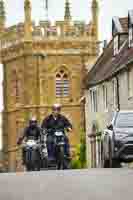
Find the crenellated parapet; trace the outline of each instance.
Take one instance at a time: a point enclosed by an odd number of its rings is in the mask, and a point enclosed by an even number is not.
[[[62,39],[66,40],[70,40],[72,41],[76,40],[80,41],[87,40],[93,40],[93,27],[91,23],[87,24],[83,23],[85,22],[75,21],[68,26],[65,25],[64,21],[56,21],[54,25],[50,22],[48,21],[40,21],[39,25],[36,26],[34,22],[32,24],[32,41],[41,41],[43,42],[57,40],[61,41]],[[24,34],[24,26],[23,22],[5,29],[5,31],[2,35],[0,41],[1,45],[0,43],[1,50],[4,49],[8,48],[23,42],[25,41]]]
[[[66,33],[65,34],[62,30],[62,34],[58,34],[58,32],[50,32],[48,35],[48,29],[56,28],[56,31],[58,27],[62,28],[63,30],[63,23],[58,21],[54,24],[56,25],[52,25],[49,23],[43,22],[41,21],[37,27],[33,22],[32,41],[29,42],[25,41],[24,34],[24,26],[22,23],[12,27],[8,28],[1,39],[1,50],[2,60],[5,61],[15,59],[15,58],[23,56],[25,54],[31,54],[38,53],[36,54],[59,55],[78,55],[83,54],[85,55],[96,56],[97,52],[97,44],[95,40],[93,40],[93,35],[90,29],[86,30],[85,29],[86,24],[76,22],[70,27],[70,31]],[[89,28],[91,28],[91,24],[90,23]]]
[[[9,27],[4,26],[4,30],[0,36],[0,51],[1,51],[13,48],[17,45],[17,46],[22,43],[27,42],[33,43],[36,42],[48,43],[59,40],[58,41],[59,43],[63,41],[69,43],[70,41],[73,43],[77,40],[82,47],[82,42],[84,43],[85,42],[87,47],[90,43],[88,41],[94,42],[92,41],[97,42],[98,38],[98,5],[97,0],[93,0],[92,5],[92,20],[88,23],[83,22],[85,21],[73,21],[71,16],[69,0],[65,0],[65,11],[64,20],[62,21],[57,21],[53,24],[49,21],[40,21],[37,26],[36,24],[32,19],[31,12],[32,8],[30,0],[25,0],[24,3],[24,23],[20,23],[16,25]],[[0,0],[1,4],[2,5],[0,11],[1,9],[2,23],[1,23],[3,27],[3,25],[5,17],[4,12],[4,7],[3,0]]]
[[[51,22],[47,21],[41,21],[38,26],[33,27],[33,36],[37,35],[35,34],[39,35],[39,34],[45,38],[46,37],[56,37],[60,38],[65,37],[77,38],[84,37],[92,37],[93,35],[93,30],[92,25],[91,23],[87,24],[85,22],[79,21],[74,21],[68,24],[63,21],[56,21],[52,26]]]

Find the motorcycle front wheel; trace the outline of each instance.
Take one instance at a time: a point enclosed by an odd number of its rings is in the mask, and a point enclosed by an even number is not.
[[[28,150],[26,153],[26,163],[25,163],[27,171],[40,171],[40,156],[37,150]]]
[[[60,170],[60,169],[63,170],[65,168],[64,163],[64,146],[60,146],[56,149],[58,149],[57,152],[57,169]]]

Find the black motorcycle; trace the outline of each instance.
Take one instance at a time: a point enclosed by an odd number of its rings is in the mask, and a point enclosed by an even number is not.
[[[27,141],[23,142],[22,146],[25,152],[25,164],[27,171],[40,171],[40,150],[39,152],[40,146],[40,142],[36,140],[32,137],[30,137]]]
[[[67,158],[65,154],[65,135],[65,131],[61,129],[47,129],[42,131],[41,141],[42,145],[41,152],[41,159],[43,163],[43,168],[54,169],[69,169],[70,167],[70,159]],[[51,161],[51,157],[49,157],[48,149],[47,148],[50,142],[51,143],[52,143],[53,148],[52,150],[54,155],[53,156]]]
[[[65,138],[64,131],[62,130],[56,130],[54,133],[54,143],[55,149],[56,165],[57,169],[65,169],[67,168],[66,163],[64,150],[65,142]]]

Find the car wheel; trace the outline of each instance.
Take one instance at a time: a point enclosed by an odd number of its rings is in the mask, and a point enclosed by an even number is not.
[[[111,141],[109,141],[109,168],[120,168],[121,166],[121,165],[119,160],[113,159],[112,150]]]
[[[103,168],[109,168],[109,160],[105,159],[103,161]]]
[[[112,160],[112,168],[121,168],[121,164],[119,160]]]

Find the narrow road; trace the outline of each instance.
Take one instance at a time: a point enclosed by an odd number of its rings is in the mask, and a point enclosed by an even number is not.
[[[133,199],[133,170],[127,169],[92,169],[88,170],[77,170],[73,171],[69,170],[65,171],[44,171],[38,172],[20,173],[0,174],[0,200],[126,200]]]

